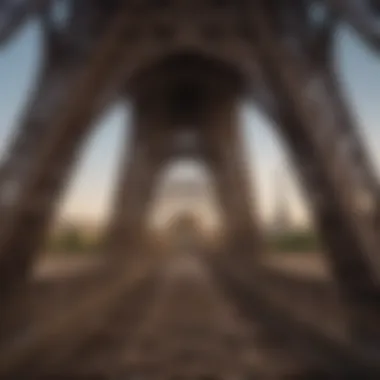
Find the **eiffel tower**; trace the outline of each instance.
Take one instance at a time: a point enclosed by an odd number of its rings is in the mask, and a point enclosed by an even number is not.
[[[380,327],[379,184],[334,69],[334,35],[341,24],[348,24],[376,54],[380,52],[379,4],[377,0],[65,0],[0,1],[0,47],[9,42],[29,19],[39,20],[44,55],[35,85],[0,170],[0,374],[2,379],[108,379],[132,378],[193,379],[262,378],[281,379],[350,378],[371,379],[380,378]],[[99,117],[117,101],[133,106],[132,142],[125,148],[115,192],[103,264],[86,275],[65,279],[35,280],[31,271],[77,158]],[[252,190],[248,185],[239,126],[238,107],[243,100],[254,103],[269,119],[287,147],[309,203],[334,276],[331,281],[319,283],[272,272],[261,264],[265,249]],[[226,239],[220,253],[208,257],[164,259],[146,241],[145,228],[149,205],[160,174],[169,160],[196,155],[202,158],[215,179],[217,197],[223,211]],[[178,134],[189,132],[196,135],[195,144],[176,144]],[[364,193],[372,206],[366,213],[357,213],[357,204]],[[57,19],[57,6],[62,6],[64,11]]]

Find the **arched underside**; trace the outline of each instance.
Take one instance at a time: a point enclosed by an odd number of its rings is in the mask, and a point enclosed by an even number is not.
[[[183,49],[176,52],[169,53],[154,62],[144,64],[139,69],[127,83],[127,91],[133,96],[138,96],[138,94],[154,90],[162,91],[165,86],[170,87],[179,83],[184,82],[189,84],[193,82],[207,86],[214,86],[218,83],[222,86],[231,85],[231,90],[242,93],[247,85],[247,79],[239,66],[221,56],[212,53],[212,51],[206,52],[195,49]],[[223,78],[223,82],[219,81]]]

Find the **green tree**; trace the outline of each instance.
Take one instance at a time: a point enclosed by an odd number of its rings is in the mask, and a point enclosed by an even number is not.
[[[313,251],[318,249],[320,244],[318,237],[313,231],[303,230],[305,231],[297,231],[281,234],[274,237],[271,243],[272,247],[277,251],[286,252],[294,252],[292,253],[301,252],[308,252]]]

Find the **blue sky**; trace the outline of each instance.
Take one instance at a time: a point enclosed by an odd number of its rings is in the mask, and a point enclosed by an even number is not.
[[[117,159],[121,149],[122,135],[128,124],[128,114],[121,105],[117,105],[99,122],[85,153],[74,173],[74,177],[62,202],[61,213],[67,216],[80,219],[103,218],[110,202],[117,167]],[[378,169],[380,166],[380,129],[379,125],[380,109],[380,58],[371,53],[348,29],[342,29],[336,37],[338,65],[341,77],[348,92],[348,98],[357,117]],[[27,98],[28,92],[32,85],[40,59],[39,31],[37,25],[31,22],[19,32],[15,39],[0,50],[0,157],[2,156],[8,140],[17,123],[17,118]],[[272,208],[274,193],[274,174],[283,170],[286,174],[287,191],[291,206],[298,219],[304,219],[303,202],[291,172],[284,163],[284,155],[280,144],[268,125],[255,110],[245,108],[243,114],[244,135],[246,139],[251,172],[255,171],[260,210],[264,216],[269,217]],[[170,171],[169,176],[184,170],[185,165],[188,175],[203,171],[190,164],[176,165],[176,169]]]

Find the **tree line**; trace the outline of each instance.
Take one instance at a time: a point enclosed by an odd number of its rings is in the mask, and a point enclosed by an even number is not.
[[[47,243],[47,250],[54,253],[77,254],[95,254],[101,250],[104,242],[104,234],[100,233],[89,236],[80,226],[71,225],[50,236]],[[317,234],[311,230],[293,230],[267,236],[268,247],[271,251],[282,252],[290,252],[294,253],[301,252],[308,252],[315,251],[320,249],[320,243]]]

